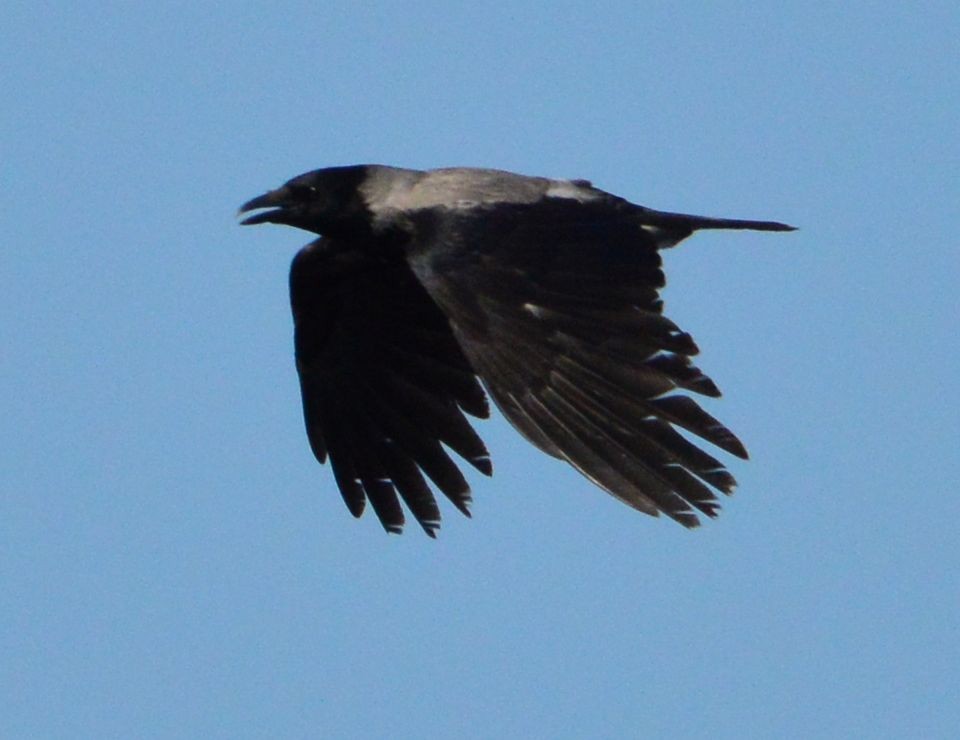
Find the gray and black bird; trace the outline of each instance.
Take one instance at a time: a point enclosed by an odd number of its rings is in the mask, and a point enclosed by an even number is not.
[[[664,316],[658,292],[665,284],[659,253],[701,229],[793,230],[783,223],[702,217],[651,210],[596,188],[588,181],[524,176],[492,169],[450,168],[423,171],[378,165],[356,165],[312,170],[242,205],[243,224],[281,223],[320,235],[296,255],[289,275],[296,355],[308,441],[319,463],[329,462],[349,512],[359,518],[368,500],[387,532],[401,533],[405,518],[400,499],[427,533],[434,537],[442,516],[427,478],[463,513],[469,515],[470,488],[448,449],[488,476],[493,472],[489,452],[466,418],[490,414],[484,388],[511,424],[535,447],[570,464],[592,482],[636,510],[655,516],[661,512],[689,528],[698,525],[697,511],[714,518],[719,508],[716,492],[732,493],[736,482],[723,464],[677,431],[679,427],[737,457],[748,457],[738,438],[684,392],[719,397],[719,388],[690,361],[699,351],[692,338]]]

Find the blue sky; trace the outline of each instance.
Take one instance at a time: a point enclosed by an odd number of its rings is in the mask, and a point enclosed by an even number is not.
[[[0,737],[950,737],[960,725],[960,544],[957,298],[960,143],[959,11],[955,3],[578,3],[113,3],[11,3],[3,11],[0,299]],[[499,418],[479,425],[495,459],[494,479],[473,475],[475,517],[468,521],[445,503],[441,538],[387,536],[371,516],[353,520],[305,442],[294,370],[286,282],[289,260],[308,235],[279,228],[240,229],[234,215],[239,203],[307,169],[357,161],[420,167],[471,165],[592,180],[599,186],[650,207],[722,216],[768,218],[799,225],[795,234],[703,233],[667,254],[666,312],[699,341],[701,366],[726,393],[709,405],[748,445],[753,459],[729,464],[742,485],[719,519],[694,532],[628,510],[563,465],[535,452]]]

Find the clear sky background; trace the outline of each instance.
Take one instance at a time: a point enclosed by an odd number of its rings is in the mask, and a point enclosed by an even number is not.
[[[4,102],[0,117],[0,392],[0,737],[890,737],[956,737],[960,726],[960,451],[957,224],[960,215],[960,7],[954,2],[906,3],[521,3],[6,3],[0,21]],[[799,225],[796,234],[708,233],[667,254],[667,313],[698,340],[701,365],[726,393],[706,406],[742,436],[752,461],[728,460],[742,486],[718,519],[693,532],[632,511],[522,441],[500,417],[480,425],[495,460],[493,480],[473,473],[474,517],[468,521],[446,503],[438,542],[411,525],[402,537],[387,536],[373,517],[350,518],[327,470],[314,463],[302,427],[286,283],[289,260],[308,235],[279,227],[239,228],[237,205],[309,168],[360,161],[419,167],[470,165],[593,180],[599,186],[650,207],[721,216],[767,218]]]

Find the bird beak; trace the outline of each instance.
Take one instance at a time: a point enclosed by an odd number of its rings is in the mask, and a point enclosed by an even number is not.
[[[283,223],[277,218],[283,211],[283,206],[287,204],[289,193],[287,187],[281,187],[254,198],[243,204],[238,211],[238,216],[251,211],[263,209],[269,209],[248,217],[242,221],[240,225],[252,225],[264,223]]]

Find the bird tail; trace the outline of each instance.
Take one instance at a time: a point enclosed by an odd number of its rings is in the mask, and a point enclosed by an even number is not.
[[[655,237],[659,249],[671,248],[698,230],[705,229],[732,229],[766,231],[794,231],[796,227],[778,222],[736,219],[714,218],[686,214],[663,212],[645,208],[641,208],[639,212],[635,212],[640,218],[640,227]]]
[[[728,229],[770,231],[793,231],[797,228],[780,222],[738,219],[715,218],[684,214],[655,211],[648,211],[644,220],[657,227],[668,229],[687,230],[691,232],[702,229]]]

